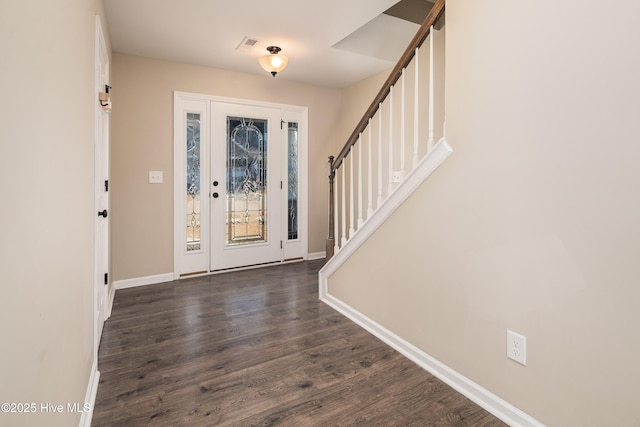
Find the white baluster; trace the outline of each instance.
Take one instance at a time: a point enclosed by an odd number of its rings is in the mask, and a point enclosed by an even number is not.
[[[383,202],[382,190],[383,182],[383,178],[382,174],[383,170],[382,151],[382,103],[379,103],[378,114],[378,166],[377,170],[378,178],[378,194],[376,208],[377,210]]]
[[[362,170],[362,151],[363,147],[362,140],[362,134],[360,132],[358,142],[358,195],[357,193],[358,201],[358,229],[362,228],[363,220],[363,205]]]
[[[393,189],[393,126],[393,85],[390,89],[389,100],[389,143],[388,141],[389,147],[388,166],[389,170],[388,185],[387,197],[392,193]]]
[[[417,165],[419,160],[419,48],[416,48],[415,51],[414,62],[415,60],[415,73],[414,80],[415,84],[414,91],[414,134],[413,155],[413,159],[412,163],[414,169]]]
[[[433,26],[431,26],[429,35],[430,39],[430,59],[429,82],[429,136],[427,146],[429,153],[432,149],[434,144],[434,120],[435,122],[434,113],[434,39]]]
[[[407,68],[403,68],[401,78],[401,104],[400,121],[401,119],[400,128],[400,175],[402,181],[404,179],[405,169],[405,69]]]
[[[373,194],[373,186],[372,179],[373,181],[372,160],[372,138],[371,134],[372,120],[373,119],[369,118],[368,123],[368,197],[367,220],[371,217],[373,213],[373,200],[372,202]]]
[[[347,226],[346,207],[346,184],[345,186],[346,178],[345,168],[344,157],[341,165],[342,173],[342,181],[341,185],[342,189],[342,193],[341,198],[342,202],[341,206],[342,216],[342,230],[341,245],[342,247],[346,244],[347,240],[347,231],[346,224]]]
[[[354,149],[355,149],[353,145],[349,153],[350,165],[350,175],[349,211],[349,239],[352,238],[355,232],[354,225],[354,214],[355,210],[354,199]]]
[[[336,191],[334,191],[334,237],[335,235],[334,242],[334,253],[337,253],[340,247],[339,244],[339,217],[340,213],[338,209],[338,199],[337,182],[336,185]],[[336,170],[335,175],[335,179],[338,180],[338,174]]]

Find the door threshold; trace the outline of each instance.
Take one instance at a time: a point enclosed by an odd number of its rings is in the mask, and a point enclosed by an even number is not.
[[[282,261],[276,261],[264,263],[222,269],[181,274],[178,280],[189,278],[199,277],[218,274],[230,272],[240,271],[253,269],[272,266],[288,264],[298,262],[305,261],[305,257],[298,257],[296,258],[286,259]]]
[[[288,259],[282,261],[278,261],[262,263],[236,267],[227,268],[221,269],[213,270],[208,274],[217,274],[235,271],[239,271],[259,268],[278,265],[288,264],[290,263],[304,261],[303,256],[298,258]]]
[[[202,271],[196,272],[182,274],[181,273],[180,278],[185,278],[195,276],[203,275],[208,274],[208,271],[206,270]]]

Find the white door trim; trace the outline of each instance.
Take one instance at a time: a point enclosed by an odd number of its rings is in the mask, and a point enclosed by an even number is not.
[[[299,200],[300,224],[299,237],[297,244],[301,246],[302,259],[307,259],[308,255],[308,113],[308,107],[235,98],[208,95],[188,92],[174,91],[174,224],[174,279],[179,279],[182,271],[181,259],[184,222],[184,203],[180,203],[176,196],[183,192],[183,179],[181,175],[184,168],[185,156],[183,152],[181,143],[183,130],[179,125],[182,121],[181,115],[183,101],[206,101],[210,103],[218,102],[251,106],[274,108],[282,110],[283,120],[288,120],[289,115],[300,118],[299,163]]]

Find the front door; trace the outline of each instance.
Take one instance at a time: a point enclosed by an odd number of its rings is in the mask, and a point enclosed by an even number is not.
[[[211,166],[210,183],[211,219],[210,224],[211,240],[210,271],[269,263],[282,260],[282,187],[282,163],[284,144],[282,140],[281,120],[282,114],[280,109],[225,103],[213,103],[211,115]]]
[[[256,103],[226,98],[220,99],[198,94],[175,92],[174,97],[174,243],[174,278],[178,278],[236,268],[303,259],[307,258],[306,134],[307,113],[304,107],[265,103]]]

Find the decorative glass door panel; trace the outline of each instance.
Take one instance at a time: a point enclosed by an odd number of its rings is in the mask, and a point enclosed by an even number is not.
[[[186,251],[201,250],[201,208],[200,157],[201,157],[200,142],[200,114],[194,113],[186,113],[186,158],[187,162],[186,171],[186,218],[187,222],[186,239]]]
[[[209,172],[209,151],[210,145],[209,108],[210,102],[192,97],[183,98],[175,97],[174,120],[174,215],[176,231],[174,235],[175,242],[174,247],[174,271],[181,275],[186,274],[200,274],[208,272],[209,254],[208,246],[209,226],[209,194],[208,190]],[[175,261],[179,258],[179,264]]]
[[[284,152],[283,133],[280,126],[281,110],[272,108],[223,103],[213,103],[211,117],[212,135],[211,158],[211,271],[270,262],[281,261],[281,235],[282,191],[280,187],[282,176],[282,156]]]
[[[267,241],[267,199],[268,195],[267,176],[267,146],[268,124],[266,120],[230,116],[226,118],[227,124],[227,165],[226,222],[226,245],[240,245],[250,243],[262,243]]]
[[[294,122],[288,122],[287,137],[287,159],[288,167],[287,171],[288,177],[288,207],[287,230],[287,240],[294,240],[298,238],[298,191],[299,187],[298,180],[298,140],[299,136],[298,132],[298,123]]]

